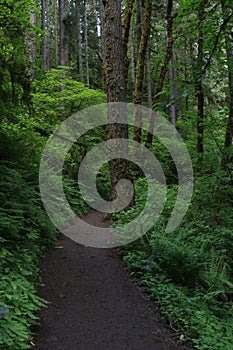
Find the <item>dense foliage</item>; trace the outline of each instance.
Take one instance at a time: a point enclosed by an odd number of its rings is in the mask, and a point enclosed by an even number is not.
[[[29,114],[28,109],[18,106],[15,111],[10,105],[1,113],[0,170],[0,200],[1,204],[0,215],[0,258],[1,262],[0,269],[0,309],[6,310],[7,314],[3,319],[0,315],[0,349],[16,350],[31,348],[33,339],[31,332],[32,326],[37,323],[36,311],[47,303],[36,295],[39,281],[39,262],[49,244],[56,239],[57,233],[43,209],[39,194],[38,181],[38,170],[41,153],[48,137],[60,120],[64,119],[70,112],[72,108],[76,111],[87,106],[104,101],[104,94],[93,90],[88,90],[84,85],[69,78],[58,79],[66,72],[53,70],[42,80],[34,82],[34,91],[32,95],[32,103],[33,114]],[[89,210],[77,192],[77,187],[72,178],[64,176],[64,186],[67,197],[78,215],[83,215]],[[74,159],[71,154],[67,161],[66,172],[74,176]],[[76,152],[81,158],[84,150],[82,146]],[[66,83],[66,91],[62,90],[62,85]]]
[[[38,185],[38,171],[40,158],[47,140],[56,127],[67,117],[84,108],[105,102],[106,98],[104,91],[113,99],[123,95],[122,100],[134,101],[153,108],[169,120],[178,129],[190,152],[195,174],[195,188],[191,206],[181,226],[172,233],[165,233],[166,224],[176,200],[177,188],[177,174],[175,165],[170,154],[158,140],[152,140],[149,134],[129,128],[129,137],[149,147],[159,160],[164,170],[169,190],[165,208],[158,223],[145,235],[133,243],[119,250],[123,260],[130,268],[132,274],[159,305],[162,313],[182,341],[190,341],[196,349],[232,350],[233,308],[233,258],[233,211],[233,149],[232,145],[233,125],[233,44],[232,37],[233,12],[232,1],[210,0],[153,1],[149,0],[108,0],[107,13],[111,13],[111,5],[122,5],[122,17],[120,10],[116,14],[123,23],[122,37],[123,43],[120,51],[121,37],[118,32],[111,36],[108,16],[104,16],[106,2],[87,0],[40,0],[1,0],[0,5],[0,280],[0,348],[6,350],[17,350],[30,348],[33,341],[32,327],[37,322],[36,311],[47,303],[35,294],[39,284],[39,261],[49,244],[55,240],[58,234],[45,213],[40,199]],[[85,154],[97,143],[107,139],[107,128],[99,128],[86,134],[70,150],[65,163],[63,181],[65,191],[72,208],[81,216],[90,209],[84,202],[77,188],[77,174],[79,165]],[[147,186],[145,178],[130,168],[135,181],[136,204],[127,211],[114,216],[117,225],[123,225],[137,216],[144,206],[147,196]],[[111,196],[111,171],[106,163],[101,169],[97,178],[97,188],[102,197],[108,200]],[[110,79],[119,73],[126,86],[122,89]],[[121,53],[121,64],[113,52]],[[116,51],[110,50],[117,41],[118,46]],[[106,47],[104,40],[106,29],[108,42]]]
[[[232,214],[232,204],[228,207],[223,205],[224,199],[220,193],[225,184],[226,195],[232,196],[232,187],[226,184],[224,178],[216,181],[215,176],[202,177],[197,180],[193,202],[181,227],[171,234],[165,233],[166,223],[170,215],[175,202],[177,190],[176,186],[170,187],[166,204],[162,217],[156,225],[142,238],[128,246],[120,249],[123,260],[131,270],[131,274],[137,279],[144,288],[157,302],[162,312],[181,340],[191,340],[197,349],[232,349],[232,329],[233,325],[232,312],[233,281],[232,272],[233,237],[232,228],[233,219]],[[143,208],[147,192],[145,180],[141,179],[137,181],[137,191],[138,195],[135,207],[128,211],[117,216],[118,224],[124,224],[138,215]],[[221,213],[213,207],[222,208]]]

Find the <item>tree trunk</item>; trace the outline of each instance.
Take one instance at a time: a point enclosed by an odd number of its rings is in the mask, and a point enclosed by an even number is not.
[[[106,75],[107,79],[106,83],[107,93],[107,102],[125,102],[126,100],[125,88],[124,75],[124,64],[123,53],[122,34],[121,11],[121,0],[105,0],[105,40],[106,64]]]
[[[105,5],[105,41],[106,63],[106,81],[107,101],[108,103],[117,102],[126,102],[126,98],[124,74],[124,60],[123,51],[122,34],[121,11],[121,0],[108,0],[103,2]],[[109,129],[109,139],[114,139],[127,138],[128,134],[128,131],[126,123],[126,114],[122,109],[122,113],[119,112],[119,108],[115,108],[111,105],[108,109]],[[112,159],[109,163],[112,197],[114,200],[117,196],[116,185],[119,180],[126,177],[126,161],[123,159]],[[122,143],[119,141],[116,149],[122,149]],[[122,124],[118,124],[114,123],[116,120]],[[128,151],[123,149],[123,153]]]
[[[89,58],[88,41],[88,27],[87,10],[87,4],[86,0],[84,0],[84,32],[85,50],[85,56],[86,74],[86,83],[89,89],[90,85],[89,70]]]
[[[25,35],[25,42],[27,53],[27,57],[29,64],[29,70],[28,68],[29,78],[32,79],[33,79],[35,74],[35,67],[37,52],[37,41],[36,32],[31,29],[32,28],[28,29]],[[33,8],[30,12],[30,22],[33,27],[36,27],[37,23],[37,15],[34,9]]]
[[[133,26],[132,20],[131,18],[130,35],[129,39],[130,41],[130,56],[131,72],[132,89],[132,98],[133,96],[133,92],[135,88],[135,57],[134,52],[133,35],[133,30],[132,26]]]
[[[106,60],[105,47],[105,43],[104,26],[104,6],[102,0],[99,0],[99,5],[100,23],[100,27],[101,45],[101,53],[103,62],[105,65]]]
[[[136,57],[138,58],[140,44],[142,32],[141,26],[142,28],[142,8],[141,1],[143,0],[137,0],[136,3],[136,30],[137,48],[137,52]]]
[[[167,9],[167,26],[166,30],[167,34],[167,43],[166,52],[163,65],[162,65],[158,82],[155,95],[155,102],[159,102],[159,94],[162,92],[165,79],[168,70],[168,66],[171,59],[172,58],[173,50],[174,39],[173,34],[173,21],[174,17],[173,12],[173,0],[168,0]],[[154,118],[151,118],[150,123],[150,132],[148,132],[147,137],[146,144],[148,148],[152,145],[154,128]]]
[[[65,49],[64,51],[65,45],[65,31],[64,16],[65,18],[64,10],[65,12],[64,5],[64,0],[59,0],[59,4],[60,22],[60,64],[61,66],[65,66]]]
[[[64,20],[65,35],[64,48],[65,66],[70,66],[70,51],[69,53],[70,47],[69,40],[68,25],[69,7],[69,2],[70,1],[66,0],[64,2],[64,17],[63,22]]]
[[[44,71],[48,70],[47,69],[47,40],[45,30],[46,32],[46,0],[42,0],[41,3],[41,18],[42,22],[41,24],[41,28],[43,32],[42,43],[42,66]]]
[[[102,0],[99,0],[99,10],[100,26],[100,30],[101,48],[101,53],[97,52],[97,53],[100,63],[102,74],[103,86],[103,90],[106,94],[106,62],[105,43],[104,24],[104,6]]]
[[[151,77],[150,60],[150,51],[149,47],[147,47],[146,54],[146,74],[147,88],[148,106],[149,109],[152,109],[153,105],[152,93],[151,82]]]
[[[173,66],[173,60],[171,60],[171,65],[169,69],[168,76],[169,85],[170,89],[169,100],[169,104],[170,120],[173,125],[176,126],[176,121],[177,117],[176,112],[176,105],[175,101],[177,97],[177,82],[175,78],[175,69]]]
[[[76,13],[77,27],[77,71],[81,79],[82,82],[83,80],[83,73],[82,54],[82,48],[81,29],[81,19],[80,4],[80,0],[76,0],[76,7],[77,15]]]
[[[58,68],[59,62],[59,44],[58,27],[58,13],[57,0],[53,0],[54,14],[54,32],[55,50],[55,67]]]
[[[198,54],[197,61],[196,78],[195,76],[196,84],[196,91],[198,107],[197,126],[197,151],[202,158],[204,150],[204,93],[202,84],[203,74],[203,70],[202,72],[203,67],[204,51],[204,35],[203,28],[204,20],[205,6],[208,0],[203,0],[200,4],[198,11],[199,30],[198,31]]]
[[[51,69],[52,67],[52,56],[51,39],[51,17],[50,4],[50,0],[46,0],[46,4],[47,20],[47,69]]]
[[[228,70],[229,92],[229,115],[227,123],[226,131],[225,136],[224,148],[223,167],[226,168],[228,163],[232,161],[232,156],[231,158],[230,152],[232,147],[233,131],[233,37],[232,24],[225,29],[225,37],[227,57]],[[232,13],[233,8],[232,4],[228,1],[222,1],[223,18],[227,18],[231,12]]]
[[[125,85],[127,90],[128,73],[128,70],[130,61],[127,54],[128,52],[128,47],[130,31],[131,22],[133,7],[134,0],[128,0],[125,8],[124,14],[123,33],[123,47],[124,63],[124,67]]]
[[[145,64],[146,52],[148,44],[151,23],[152,5],[152,0],[146,0],[145,7],[144,18],[143,31],[141,37],[138,58],[137,67],[136,84],[135,89],[134,104],[142,104],[143,92],[143,88],[144,68]],[[141,134],[142,120],[141,116],[140,109],[137,109],[135,115],[134,139],[137,143],[141,143]]]
[[[69,66],[69,45],[67,33],[66,22],[68,14],[68,5],[67,0],[59,0],[60,21],[60,65],[63,66]]]

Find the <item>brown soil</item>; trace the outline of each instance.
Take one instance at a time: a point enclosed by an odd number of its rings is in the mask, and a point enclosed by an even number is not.
[[[33,349],[40,350],[142,350],[184,350],[188,348],[178,342],[176,333],[172,332],[161,318],[154,302],[148,300],[145,294],[131,279],[129,273],[122,265],[116,251],[112,249],[98,249],[82,246],[62,235],[54,246],[49,250],[42,264],[42,278],[44,284],[38,294],[50,302],[48,307],[40,312],[40,324]],[[97,226],[107,226],[107,223],[103,223],[101,214],[95,212],[88,215],[85,220]]]

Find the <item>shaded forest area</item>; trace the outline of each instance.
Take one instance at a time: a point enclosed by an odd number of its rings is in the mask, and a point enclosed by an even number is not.
[[[170,121],[177,129],[184,140],[191,155],[195,177],[195,185],[192,203],[182,224],[172,233],[164,232],[177,196],[177,175],[175,165],[169,152],[151,133],[142,131],[140,115],[133,129],[100,128],[85,134],[71,149],[66,159],[63,175],[64,190],[70,203],[80,217],[90,210],[82,198],[76,185],[78,168],[85,154],[96,144],[108,138],[124,135],[148,147],[160,161],[166,176],[168,195],[163,213],[156,225],[141,238],[119,250],[121,257],[135,278],[158,304],[162,313],[181,341],[191,342],[195,349],[232,350],[233,310],[233,233],[232,229],[233,219],[233,146],[233,5],[231,0],[104,0],[0,0],[0,237],[0,348],[6,350],[29,349],[33,344],[33,327],[37,322],[36,311],[47,303],[36,295],[39,282],[39,262],[49,244],[55,240],[58,234],[46,215],[40,199],[38,180],[40,158],[48,138],[60,123],[75,112],[105,102],[132,102],[152,108]],[[130,167],[135,187],[135,203],[127,210],[113,216],[114,224],[123,225],[139,215],[147,199],[147,184],[144,175]],[[126,172],[126,165],[115,161],[103,167],[97,177],[97,188],[105,200],[114,195],[116,181]]]

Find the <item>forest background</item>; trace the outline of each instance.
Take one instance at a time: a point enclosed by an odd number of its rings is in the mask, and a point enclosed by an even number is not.
[[[175,202],[177,193],[177,173],[173,159],[165,147],[139,127],[129,130],[129,137],[147,146],[158,158],[166,174],[168,197],[163,213],[158,222],[147,234],[133,243],[120,249],[121,258],[130,268],[132,274],[158,304],[162,313],[181,341],[191,342],[195,349],[232,350],[233,306],[233,234],[232,230],[233,172],[233,5],[231,0],[157,0],[103,0],[0,0],[0,9],[0,199],[1,203],[0,214],[0,348],[14,350],[31,348],[33,340],[33,326],[37,322],[36,311],[46,303],[36,295],[39,282],[39,262],[49,244],[57,238],[57,232],[46,216],[39,196],[38,175],[40,158],[47,140],[56,127],[69,116],[82,109],[108,101],[132,102],[152,108],[170,121],[177,129],[184,140],[191,155],[195,176],[194,196],[188,212],[180,227],[174,232],[165,234],[166,224]],[[98,128],[93,132],[85,134],[71,149],[65,163],[63,182],[67,197],[78,215],[85,215],[90,209],[83,200],[75,184],[78,168],[84,156],[95,144],[108,138],[108,129]],[[137,216],[145,205],[147,190],[146,178],[137,170],[133,169],[131,175],[135,185],[135,204],[126,212],[121,212],[112,219],[122,226]],[[98,174],[97,187],[102,197],[109,199],[114,188],[115,165],[105,165]],[[115,90],[110,89],[114,80],[116,84]]]

